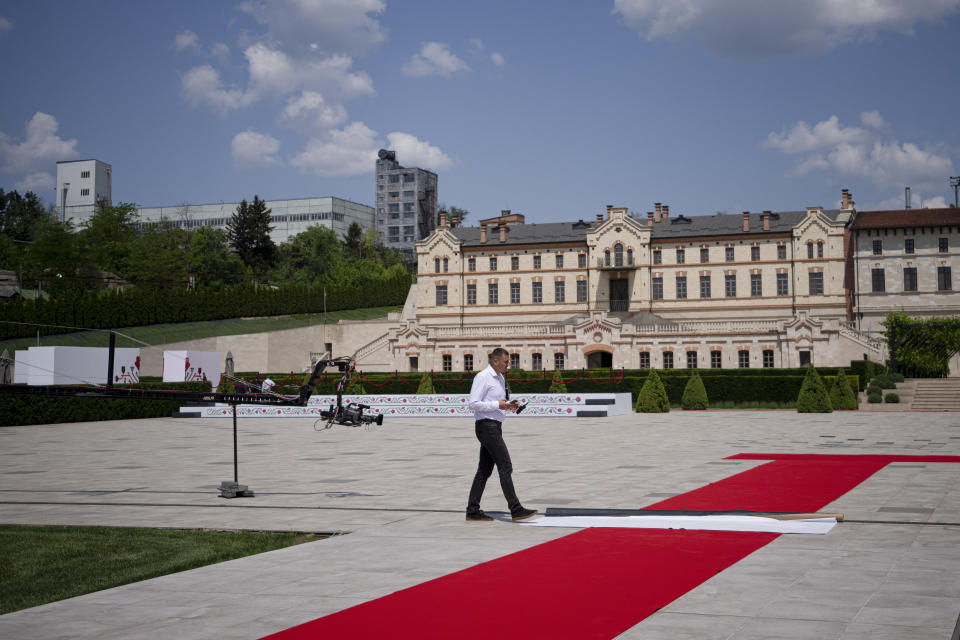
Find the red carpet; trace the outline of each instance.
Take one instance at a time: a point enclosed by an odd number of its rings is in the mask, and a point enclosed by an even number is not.
[[[589,529],[462,570],[269,636],[277,640],[300,640],[310,638],[545,638],[610,639],[635,625],[650,614],[776,538],[779,534],[673,530]],[[766,464],[648,507],[652,509],[697,509],[807,512],[818,510],[849,491],[890,462],[960,462],[960,456],[893,456],[741,454],[730,458],[772,460]]]

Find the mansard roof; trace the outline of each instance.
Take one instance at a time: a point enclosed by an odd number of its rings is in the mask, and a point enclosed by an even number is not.
[[[689,217],[682,215],[662,219],[654,223],[651,230],[653,239],[738,235],[749,235],[769,233],[789,233],[806,215],[806,211],[771,212],[769,231],[763,231],[762,213],[749,213],[749,232],[743,232],[743,214],[733,214],[719,213],[711,215]],[[480,243],[480,227],[458,227],[449,229],[450,233],[463,242],[463,247],[492,247],[510,245],[567,243],[574,242],[585,242],[587,230],[597,227],[598,222],[581,220],[577,222],[507,224],[506,241],[501,243],[499,239],[499,228],[493,224],[487,228],[487,243]],[[838,215],[850,213],[844,210],[825,210],[823,214],[836,222]],[[647,225],[647,219],[637,217],[634,221],[643,226]]]
[[[938,208],[936,209],[910,209],[867,211],[858,211],[851,226],[853,230],[868,229],[943,226],[960,224],[960,208]]]

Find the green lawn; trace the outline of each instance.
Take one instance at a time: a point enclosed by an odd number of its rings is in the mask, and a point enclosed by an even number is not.
[[[243,318],[213,321],[155,325],[117,329],[117,331],[150,345],[156,345],[217,336],[247,334],[298,328],[322,324],[324,320],[322,313],[256,318]],[[108,347],[108,333],[100,331],[85,332],[44,337],[39,338],[41,346],[75,346]],[[392,306],[328,312],[326,319],[327,324],[334,324],[340,320],[363,320],[385,318],[388,313],[400,311],[403,307]],[[6,348],[12,355],[15,350],[22,350],[38,344],[36,338],[26,338],[0,342],[0,354]],[[140,347],[140,343],[118,335],[116,347]]]
[[[164,575],[318,539],[317,534],[289,533],[233,532],[131,528],[88,527],[22,526],[0,526],[0,565],[3,575],[0,585],[0,614]]]

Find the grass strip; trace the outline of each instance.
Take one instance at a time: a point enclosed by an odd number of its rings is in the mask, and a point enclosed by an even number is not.
[[[121,328],[115,330],[151,345],[157,345],[219,336],[247,334],[299,328],[323,324],[325,314],[315,313],[269,317],[245,318]],[[70,346],[107,347],[109,340],[108,333],[101,331],[89,331],[40,337],[40,346]],[[335,324],[340,320],[368,320],[388,317],[388,313],[401,311],[402,307],[390,306],[337,311],[326,314],[326,324]],[[0,342],[0,352],[6,348],[12,356],[15,350],[21,350],[37,345],[37,338],[23,338]],[[117,336],[117,347],[141,347],[142,345],[123,336]]]
[[[318,535],[293,532],[245,532],[136,528],[0,525],[0,564],[4,574],[0,584],[0,615],[14,611],[143,580],[281,548],[318,539]]]

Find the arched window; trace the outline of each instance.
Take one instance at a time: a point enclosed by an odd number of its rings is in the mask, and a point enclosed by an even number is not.
[[[604,254],[605,266],[610,266],[611,262],[610,258],[611,258],[610,252],[609,250],[605,250]]]
[[[440,258],[438,257],[436,258],[435,259],[435,272],[438,273],[440,272]]]
[[[448,258],[444,257],[443,260],[443,272],[448,272]]]
[[[627,251],[627,264],[629,265],[633,265],[633,252],[632,248],[628,248]]]
[[[614,252],[615,266],[619,267],[623,266],[623,244],[617,243],[614,248]]]
[[[824,245],[823,241],[818,241],[817,244],[817,256],[818,258],[822,258],[824,254]]]

